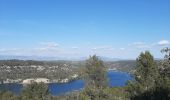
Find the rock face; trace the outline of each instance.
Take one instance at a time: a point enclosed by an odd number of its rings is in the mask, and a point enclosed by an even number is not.
[[[34,82],[39,83],[43,82],[44,83],[50,83],[50,80],[46,78],[32,78],[28,79],[23,80],[23,82],[21,83],[26,84],[30,84]]]
[[[74,76],[70,76],[73,78],[77,78],[79,76],[76,74],[72,75]]]
[[[63,79],[59,82],[62,83],[66,83],[70,81],[66,78],[67,79]]]

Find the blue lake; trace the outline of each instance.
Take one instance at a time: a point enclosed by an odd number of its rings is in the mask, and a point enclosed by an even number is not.
[[[56,83],[52,83],[48,84],[49,90],[52,95],[59,95],[64,94],[75,91],[78,91],[84,88],[84,80],[79,79],[79,80],[72,81],[68,83],[61,83],[63,84]],[[132,79],[130,75],[129,74],[124,72],[108,71],[107,75],[108,77],[108,83],[109,87],[116,87],[125,86],[125,84],[127,81]],[[12,83],[14,84],[9,84],[1,85],[0,83],[0,90],[6,89],[13,92],[13,93],[18,94],[22,91],[23,87],[21,84],[16,84]]]

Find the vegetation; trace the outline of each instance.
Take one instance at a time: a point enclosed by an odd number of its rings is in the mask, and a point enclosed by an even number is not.
[[[28,99],[29,100],[35,100],[33,99],[38,100],[47,100],[49,98],[49,94],[48,87],[46,84],[42,83],[34,83],[26,85],[21,95],[21,99],[24,100]]]
[[[78,74],[79,70],[79,68],[77,68],[77,62],[73,63],[70,61],[38,61],[26,60],[28,61],[20,60],[0,60],[0,81],[3,82],[7,80],[8,79],[12,81],[15,80],[18,82],[22,82],[22,80],[29,78],[47,78],[51,80],[65,79],[66,78],[71,79],[71,76],[75,75],[73,74]]]
[[[86,62],[86,67],[85,71],[84,75],[85,73],[86,86],[83,92],[80,96],[82,96],[79,98],[84,98],[92,100],[98,100],[103,98],[104,99],[107,95],[104,90],[107,86],[106,70],[106,67],[104,65],[103,61],[102,61],[95,55],[93,56],[91,56]]]
[[[9,79],[12,84],[14,80],[15,81],[18,82],[22,82],[22,80],[29,78],[47,78],[51,80],[62,79],[63,79],[67,78],[71,80],[70,76],[77,74],[79,75],[79,79],[84,74],[83,70],[86,69],[86,61],[42,61],[24,60],[0,60],[0,81],[1,83]],[[120,71],[131,72],[134,70],[135,66],[135,61],[133,60],[128,61],[128,60],[126,61],[109,61],[103,62],[103,63],[106,68],[106,69],[111,68],[111,69],[115,68],[115,69]]]
[[[85,78],[86,82],[86,87],[97,89],[102,89],[107,86],[107,81],[106,72],[106,68],[103,63],[103,61],[102,61],[94,55],[95,56],[91,56],[86,62]]]
[[[115,70],[126,72],[133,73],[133,70],[135,70],[135,65],[136,61],[134,60],[122,60],[120,61],[110,61],[104,62],[106,67],[108,67],[110,69],[117,69]]]
[[[107,82],[106,73],[107,69],[106,64],[95,55],[90,57],[87,61],[86,59],[85,67],[82,68],[85,70],[81,71],[81,73],[84,78],[86,82],[85,88],[80,92],[77,92],[71,93],[67,95],[55,96],[51,96],[49,93],[47,85],[42,83],[35,83],[25,86],[23,92],[19,95],[18,96],[6,91],[0,92],[0,100],[170,100],[170,48],[166,48],[162,50],[162,53],[166,53],[163,61],[159,64],[154,60],[154,58],[149,51],[142,52],[136,60],[136,65],[134,70],[135,70],[132,76],[134,78],[131,82],[130,80],[125,87],[116,87],[112,88],[108,87]]]
[[[153,57],[147,50],[145,53],[141,53],[139,57],[137,58],[137,62],[136,71],[134,75],[134,81],[129,82],[126,88],[127,88],[128,95],[127,96],[132,100],[169,100],[170,98],[170,78],[167,73],[170,65],[170,63],[168,63],[170,59],[170,50],[168,49],[166,49],[162,51],[164,52],[165,50],[166,55],[164,60],[162,64],[161,64],[159,68],[158,66],[154,61]]]
[[[128,92],[130,93],[130,97],[132,97],[132,98],[137,95],[141,95],[140,94],[145,92],[146,91],[153,89],[156,85],[158,76],[158,69],[154,60],[153,56],[147,51],[146,52],[139,54],[141,55],[137,58],[136,62],[137,62],[136,66],[136,70],[134,74],[134,80],[133,82],[129,82]]]

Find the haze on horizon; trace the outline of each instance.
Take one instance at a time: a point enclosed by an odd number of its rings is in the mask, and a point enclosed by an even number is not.
[[[137,57],[141,51],[149,50],[157,58],[162,58],[163,55],[161,54],[160,50],[165,47],[170,47],[170,1],[168,0],[106,0],[47,0],[0,0],[0,55],[42,56],[61,57],[74,57],[72,58],[86,57],[90,55],[95,54],[106,57],[128,59],[133,59]]]

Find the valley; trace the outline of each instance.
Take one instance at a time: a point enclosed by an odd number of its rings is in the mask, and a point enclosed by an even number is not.
[[[36,82],[36,80],[40,80],[37,82],[52,83],[65,83],[78,79],[82,77],[82,72],[84,69],[85,65],[85,61],[67,61],[63,60],[53,61],[42,61],[24,60],[0,60],[0,77],[1,83],[18,83],[23,84],[25,83]],[[108,70],[109,69],[113,69],[116,71],[121,71],[128,72],[132,71],[135,65],[135,61],[131,61],[125,60],[127,61],[105,61],[104,63]]]

